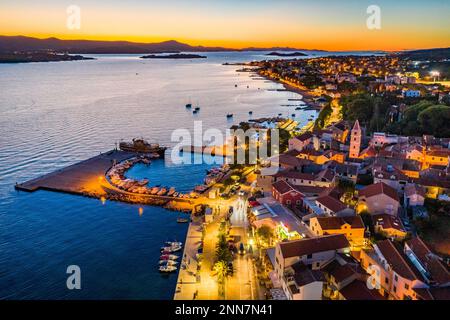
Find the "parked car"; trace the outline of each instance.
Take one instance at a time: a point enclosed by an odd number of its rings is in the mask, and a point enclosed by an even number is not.
[[[239,252],[242,256],[243,255],[245,254],[245,248],[243,243],[241,242],[239,246]]]

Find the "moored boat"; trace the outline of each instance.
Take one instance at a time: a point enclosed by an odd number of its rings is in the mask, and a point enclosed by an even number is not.
[[[171,245],[175,245],[182,246],[183,244],[182,242],[172,241],[166,241],[165,244],[171,246]]]
[[[189,219],[185,218],[183,218],[179,217],[178,219],[177,217],[177,223],[185,223],[189,222]]]
[[[150,194],[154,195],[158,193],[159,192],[159,188],[157,187],[153,187],[150,192]]]
[[[142,153],[157,153],[161,158],[164,157],[165,152],[167,148],[156,143],[149,143],[143,139],[141,138],[135,138],[130,142],[120,142],[119,145],[120,149],[123,151]]]
[[[168,192],[167,195],[167,196],[171,196],[174,195],[175,191],[175,188],[173,187],[171,187]]]
[[[164,254],[160,256],[160,260],[177,260],[179,257],[177,255],[169,254]]]
[[[162,272],[173,272],[177,270],[177,267],[169,265],[163,265],[159,267],[159,271]]]
[[[169,260],[160,260],[159,263],[161,265],[165,265],[174,266],[178,264],[178,262],[177,261]]]
[[[166,194],[167,193],[167,189],[163,187],[157,192],[158,197],[159,196],[162,196]]]

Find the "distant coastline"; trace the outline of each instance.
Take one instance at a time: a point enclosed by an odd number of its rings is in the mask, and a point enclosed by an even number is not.
[[[208,58],[205,56],[194,54],[190,54],[174,53],[176,54],[162,55],[158,55],[152,54],[139,57],[142,59],[204,59]]]
[[[287,57],[292,57],[303,56],[307,56],[307,54],[300,52],[280,53],[282,52],[271,52],[267,54],[266,55],[266,56],[270,56]]]
[[[52,62],[69,61],[90,60],[94,60],[94,58],[86,57],[79,55],[59,54],[51,52],[43,52],[22,52],[4,53],[0,53],[0,63],[19,63],[42,62]]]

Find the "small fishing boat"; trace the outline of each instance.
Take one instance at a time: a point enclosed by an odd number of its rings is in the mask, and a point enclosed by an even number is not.
[[[178,251],[182,249],[182,247],[178,245],[173,245],[169,247],[162,247],[161,250],[162,254],[168,254]]]
[[[158,196],[161,196],[166,194],[167,190],[166,188],[162,187],[157,193]]]
[[[178,264],[178,262],[177,261],[169,260],[160,260],[159,263],[161,265],[165,265],[174,266]]]
[[[171,187],[168,192],[167,195],[168,196],[172,196],[175,192],[175,188],[173,187]]]
[[[189,221],[190,220],[186,218],[182,218],[181,217],[177,218],[177,223],[188,223]]]
[[[177,255],[169,254],[164,254],[160,256],[160,260],[177,260],[179,257]]]
[[[192,108],[192,103],[189,103],[184,106],[188,109]]]
[[[295,113],[294,114],[293,112],[292,117],[295,117]]]
[[[193,114],[197,114],[198,112],[198,110],[193,110]]]
[[[238,85],[236,83],[235,85],[236,89]]]
[[[194,107],[196,108],[193,110],[198,111],[200,110],[200,107],[196,106],[198,107]]]
[[[183,244],[182,242],[172,241],[166,241],[165,244],[171,246],[171,245],[175,245],[182,246]]]
[[[144,186],[148,184],[149,180],[148,179],[144,179],[136,183],[140,186]]]
[[[232,118],[233,116],[233,114],[227,114],[226,117],[228,118]]]
[[[171,196],[175,197],[178,197],[179,193],[178,192],[173,192],[175,193]]]
[[[248,112],[250,116],[251,115],[253,114],[253,111],[250,111]]]
[[[160,266],[159,269],[160,272],[165,272],[167,273],[176,271],[178,269],[174,266],[166,265],[166,266],[164,265],[162,266]]]
[[[157,187],[153,187],[152,189],[151,187],[150,194],[154,195],[158,193],[159,192],[159,188]]]

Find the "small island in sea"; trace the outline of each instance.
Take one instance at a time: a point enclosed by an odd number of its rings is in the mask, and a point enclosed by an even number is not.
[[[140,57],[143,59],[193,59],[208,58],[205,56],[194,54],[188,54],[176,53],[174,54],[157,55],[153,54],[147,55]]]
[[[38,51],[32,52],[28,51],[26,52],[6,52],[0,53],[0,63],[17,63],[40,62],[50,62],[67,61],[88,60],[92,60],[95,58],[80,56],[82,55],[71,55],[64,53],[64,54],[52,52]]]
[[[271,52],[265,55],[270,56],[288,57],[306,56],[307,56],[307,54],[300,52],[281,53],[279,53],[281,52]]]

